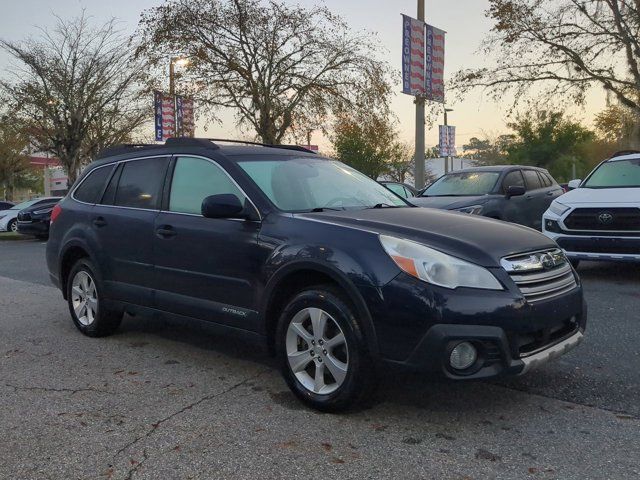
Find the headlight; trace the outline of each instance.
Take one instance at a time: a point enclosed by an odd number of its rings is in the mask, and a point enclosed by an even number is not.
[[[554,200],[551,204],[548,210],[558,216],[560,216],[570,209],[570,207],[563,204],[559,202]]]
[[[438,251],[418,243],[393,237],[381,235],[380,240],[385,250],[401,270],[419,279],[432,284],[452,289],[459,287],[467,287],[492,290],[503,290],[502,286],[490,272],[484,268]]]
[[[479,214],[482,210],[483,206],[481,205],[472,205],[474,206],[469,206],[458,208],[454,210],[464,213],[473,214]]]
[[[53,207],[51,207],[46,209],[34,211],[33,214],[38,215],[44,214],[51,213],[53,209]]]

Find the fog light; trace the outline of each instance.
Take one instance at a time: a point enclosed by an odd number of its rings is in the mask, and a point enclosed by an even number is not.
[[[477,349],[469,342],[464,341],[456,345],[451,352],[450,357],[450,363],[451,367],[457,370],[464,370],[472,366],[477,361]]]

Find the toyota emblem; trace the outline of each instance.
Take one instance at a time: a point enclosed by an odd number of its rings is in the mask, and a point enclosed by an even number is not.
[[[612,214],[607,212],[603,212],[599,214],[598,219],[599,222],[604,225],[608,225],[612,223],[614,218]]]

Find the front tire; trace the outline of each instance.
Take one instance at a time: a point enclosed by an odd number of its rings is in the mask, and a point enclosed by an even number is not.
[[[18,233],[17,219],[13,219],[8,223],[7,227],[7,231],[10,232],[14,233]]]
[[[291,390],[302,402],[315,409],[326,412],[340,412],[354,407],[371,398],[375,385],[375,368],[367,347],[355,310],[344,297],[330,286],[316,286],[303,291],[291,299],[282,312],[277,328],[276,349],[283,376]]]
[[[123,314],[109,310],[104,304],[102,284],[94,266],[88,259],[79,259],[72,268],[68,277],[67,286],[67,296],[70,313],[75,326],[84,334],[91,337],[100,337],[110,335],[116,331],[121,322]]]

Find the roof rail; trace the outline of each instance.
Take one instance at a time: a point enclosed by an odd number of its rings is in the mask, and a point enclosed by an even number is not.
[[[102,150],[96,155],[95,159],[99,159],[120,154],[127,153],[146,148],[152,148],[157,147],[162,145],[134,143],[133,143],[131,144],[119,144],[108,147]]]
[[[632,154],[640,154],[640,151],[636,150],[622,150],[616,152],[609,157],[609,159],[614,158],[620,156]]]
[[[282,149],[299,151],[309,153],[316,153],[314,151],[301,146],[295,145],[275,145],[249,141],[215,138],[207,138],[208,141],[213,142],[224,142],[242,144],[250,145],[261,146],[269,148],[277,148]]]
[[[166,140],[165,143],[166,146],[182,146],[186,147],[190,146],[195,147],[202,147],[216,149],[220,147],[214,143],[209,139],[202,138],[182,137],[171,137]]]

